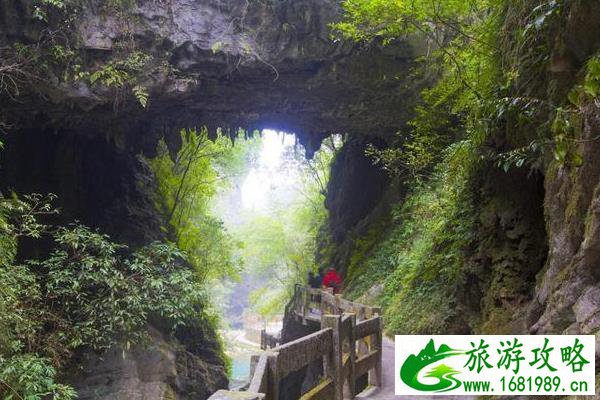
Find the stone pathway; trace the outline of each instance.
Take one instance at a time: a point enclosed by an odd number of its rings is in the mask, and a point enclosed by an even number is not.
[[[383,387],[380,389],[375,389],[364,392],[356,398],[364,399],[383,400],[449,400],[453,399],[458,400],[475,400],[477,397],[469,396],[396,396],[394,388],[395,362],[394,341],[384,336],[383,341],[383,358],[382,362],[383,376]]]

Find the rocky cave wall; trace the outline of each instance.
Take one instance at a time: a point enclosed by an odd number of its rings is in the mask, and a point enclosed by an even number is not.
[[[600,149],[600,106],[596,100],[583,105],[580,110],[582,133],[574,148],[584,161],[580,167],[559,162],[550,156],[543,159],[541,171],[530,171],[528,167],[513,168],[507,173],[491,163],[480,170],[470,189],[473,196],[476,216],[475,240],[472,247],[464,250],[470,255],[453,298],[458,317],[454,318],[447,333],[470,333],[476,331],[491,333],[546,333],[595,334],[598,342],[600,326],[600,275],[598,267],[600,260],[600,162],[598,156]],[[574,1],[567,7],[568,12],[562,17],[560,40],[553,36],[551,60],[535,94],[547,99],[554,104],[563,104],[571,87],[581,81],[585,61],[600,50],[600,10],[590,2]],[[384,188],[384,195],[377,191],[379,200],[372,209],[349,222],[337,217],[345,210],[352,210],[352,204],[341,204],[331,213],[332,231],[346,232],[346,243],[336,249],[335,258],[346,260],[351,256],[353,243],[363,238],[374,223],[388,217],[380,212],[402,200],[402,191],[393,185]],[[495,136],[486,145],[504,152],[511,147],[510,140],[516,136],[527,137],[530,132],[507,131]],[[334,167],[332,185],[342,188],[352,186],[346,193],[361,191],[363,182],[350,178],[343,184]],[[329,195],[330,206],[335,205],[336,190]],[[526,87],[519,95],[532,96]],[[597,344],[597,361],[600,354]]]
[[[331,42],[328,24],[340,16],[337,1],[309,0],[231,2],[178,0],[166,3],[142,0],[125,14],[136,16],[125,23],[119,13],[106,12],[98,3],[83,9],[76,24],[77,48],[89,68],[95,68],[115,56],[117,43],[132,36],[137,47],[172,66],[167,72],[149,74],[142,83],[151,95],[147,109],[142,108],[129,93],[115,108],[115,90],[82,82],[63,82],[55,75],[36,82],[38,92],[30,92],[16,102],[0,98],[0,108],[13,127],[2,153],[2,190],[57,192],[65,220],[79,219],[114,236],[120,241],[135,245],[162,238],[161,219],[151,204],[152,176],[138,159],[140,153],[152,155],[158,139],[165,136],[172,149],[177,149],[177,131],[183,127],[206,125],[212,128],[277,128],[295,133],[311,153],[328,133],[348,133],[350,139],[335,161],[327,198],[331,232],[338,249],[332,263],[344,271],[352,241],[366,233],[370,224],[383,218],[390,205],[402,198],[403,191],[363,157],[366,143],[381,145],[409,119],[416,94],[424,83],[405,80],[422,43],[399,42],[385,49],[376,43],[364,48],[341,41]],[[600,325],[599,227],[600,167],[598,163],[600,114],[595,103],[583,109],[584,141],[578,146],[585,163],[579,169],[547,161],[542,177],[520,172],[508,175],[492,170],[483,173],[475,191],[479,192],[479,227],[483,239],[475,246],[463,287],[469,288],[456,296],[465,319],[453,324],[456,332],[470,331],[476,319],[485,331],[597,333]],[[122,361],[110,356],[103,360],[86,360],[85,374],[78,373],[75,378],[91,392],[98,389],[108,399],[136,386],[142,399],[205,397],[209,392],[225,384],[223,370],[211,356],[198,350],[211,348],[214,331],[185,344],[191,333],[174,340],[164,338],[157,330],[152,349]],[[598,9],[585,2],[576,2],[565,28],[569,63],[553,72],[569,88],[585,59],[598,50]],[[0,44],[38,41],[43,23],[31,21],[31,2],[12,0],[0,3]],[[161,361],[150,373],[144,366],[158,357]],[[201,381],[207,384],[194,390],[187,386]],[[117,383],[107,383],[118,375]],[[548,96],[556,96],[551,87]]]
[[[322,229],[317,260],[323,268],[334,266],[342,275],[346,275],[355,240],[361,236],[366,234],[372,223],[380,218],[385,217],[391,203],[390,194],[396,186],[390,186],[391,180],[387,172],[372,163],[365,153],[369,145],[381,148],[387,145],[381,137],[362,135],[350,137],[336,156],[332,164],[330,179],[328,183],[325,205],[328,211],[328,218],[327,225]]]
[[[57,81],[48,92],[44,108],[54,124],[85,131],[91,135],[118,137],[118,142],[125,147],[152,151],[157,137],[182,126],[206,125],[212,127],[274,128],[296,133],[309,151],[315,150],[323,137],[332,133],[365,133],[383,135],[394,133],[406,120],[410,107],[404,107],[418,89],[419,82],[406,83],[407,72],[423,47],[423,43],[400,41],[392,46],[383,47],[375,43],[363,48],[342,40],[332,41],[329,24],[337,19],[341,11],[337,1],[194,1],[181,0],[170,3],[140,1],[138,6],[125,12],[127,19],[103,9],[100,1],[82,10],[76,26],[77,44],[83,64],[93,70],[115,56],[123,41],[134,39],[134,47],[151,55],[155,61],[167,63],[169,68],[153,71],[141,84],[150,92],[149,109],[145,111],[133,100],[119,105],[119,112],[114,112],[115,92],[105,87],[90,85],[82,81],[65,83],[54,77],[39,84]],[[22,0],[11,0],[12,6],[0,8],[0,39],[4,42],[35,42],[34,28],[27,18],[31,11],[31,4]],[[13,119],[24,126],[31,115],[24,119],[22,103]],[[31,109],[30,113],[39,114],[41,110]]]
[[[103,138],[78,135],[71,132],[55,131],[42,127],[32,128],[11,133],[5,138],[6,150],[0,156],[3,166],[0,174],[4,187],[19,193],[53,193],[57,195],[61,211],[58,222],[69,223],[78,220],[89,226],[98,227],[110,234],[115,241],[135,246],[149,243],[155,240],[165,239],[161,228],[162,218],[154,208],[152,203],[154,183],[149,170],[136,158]]]
[[[547,163],[545,174],[545,213],[549,242],[548,260],[539,276],[531,309],[531,319],[533,323],[529,328],[532,333],[557,332],[579,334],[596,334],[596,349],[597,361],[600,354],[598,343],[600,326],[600,277],[598,266],[600,250],[598,227],[600,222],[598,208],[600,197],[600,162],[599,157],[600,143],[597,139],[600,134],[600,105],[595,101],[582,107],[582,139],[577,145],[577,150],[584,160],[581,167],[562,165],[555,160]],[[581,1],[574,3],[566,20],[564,30],[564,49],[556,48],[553,60],[560,60],[560,55],[565,55],[569,62],[560,68],[556,65],[550,66],[562,89],[556,93],[549,87],[549,95],[563,95],[577,79],[577,73],[583,66],[586,59],[600,50],[600,23],[600,10],[589,2]]]
[[[520,282],[525,281],[533,288],[520,299],[521,306],[515,307],[506,304],[501,306],[510,317],[498,325],[507,331],[531,333],[595,334],[598,343],[600,324],[600,276],[598,272],[600,245],[598,238],[598,214],[600,163],[598,158],[600,127],[600,106],[596,100],[582,104],[578,111],[581,115],[581,133],[573,149],[582,157],[581,167],[558,161],[549,154],[543,161],[542,171],[539,175],[517,171],[512,174],[513,183],[506,186],[506,179],[496,174],[487,175],[488,184],[519,194],[515,198],[529,198],[516,210],[521,216],[503,227],[504,234],[513,242],[515,236],[521,236],[519,253],[525,255],[523,269],[516,276],[517,282],[509,276],[518,258],[503,259],[492,267],[492,271],[501,271],[506,281],[494,289],[494,282],[489,283],[496,298],[486,300],[502,304],[502,294],[518,293]],[[564,104],[571,89],[580,81],[585,62],[600,50],[600,10],[588,1],[575,1],[570,4],[561,20],[560,40],[555,39],[541,94],[555,104]],[[543,213],[531,210],[536,203]],[[529,88],[524,88],[521,94],[527,96]],[[512,301],[513,306],[519,302],[517,295]],[[497,321],[488,320],[492,329]],[[498,194],[490,199],[501,198],[506,195]],[[526,230],[517,227],[525,222]]]

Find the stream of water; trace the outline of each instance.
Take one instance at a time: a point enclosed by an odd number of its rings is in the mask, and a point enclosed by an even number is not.
[[[251,341],[246,338],[244,330],[238,329],[232,330],[225,330],[221,332],[223,338],[226,346],[226,352],[230,359],[232,364],[230,379],[230,388],[235,389],[249,382],[250,378],[250,361],[252,355],[261,353],[260,344]],[[275,323],[271,323],[266,326],[268,333],[275,334],[281,330],[281,321]]]
[[[249,341],[245,337],[244,330],[227,330],[222,332],[223,337],[226,345],[226,351],[231,361],[230,388],[234,389],[243,385],[249,381],[250,367],[250,362],[252,354],[260,354],[260,344]]]

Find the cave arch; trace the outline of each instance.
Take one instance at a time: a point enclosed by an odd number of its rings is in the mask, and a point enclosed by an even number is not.
[[[105,229],[119,240],[134,244],[157,238],[161,218],[151,208],[152,177],[138,158],[139,154],[152,155],[160,138],[165,138],[173,153],[178,147],[178,132],[183,127],[206,126],[213,131],[218,127],[235,131],[240,127],[250,130],[268,128],[295,133],[310,157],[327,135],[340,132],[356,137],[386,138],[403,127],[424,79],[415,81],[409,73],[422,46],[417,41],[399,40],[385,47],[378,43],[359,45],[341,40],[332,40],[330,24],[340,19],[341,9],[336,0],[302,0],[271,2],[243,2],[178,0],[168,3],[141,1],[130,12],[137,17],[128,26],[136,47],[169,67],[164,71],[151,69],[142,83],[149,93],[149,101],[145,110],[132,95],[117,99],[113,89],[81,83],[64,84],[50,76],[49,87],[43,86],[44,96],[29,94],[27,108],[4,97],[0,102],[14,128],[2,158],[3,190],[53,192],[59,195],[64,215]],[[117,55],[119,44],[126,35],[124,23],[117,14],[91,6],[83,9],[74,29],[80,41],[79,49],[91,65],[101,65]],[[25,18],[32,6],[28,0],[14,0],[0,11],[0,43],[29,42],[42,27]]]

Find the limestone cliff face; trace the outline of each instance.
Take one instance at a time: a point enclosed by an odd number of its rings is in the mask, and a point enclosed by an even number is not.
[[[364,154],[369,144],[379,147],[386,147],[385,141],[380,138],[366,135],[350,137],[337,155],[332,165],[325,203],[329,213],[327,225],[324,229],[335,247],[335,254],[331,254],[329,259],[318,260],[323,263],[322,267],[333,266],[342,274],[346,274],[354,242],[359,237],[365,234],[373,221],[381,216],[378,208],[385,194],[390,191],[390,178],[387,173],[378,166],[373,165],[372,160]]]
[[[219,389],[228,387],[223,366],[208,357],[209,350],[205,344],[204,349],[190,349],[174,338],[169,338],[154,328],[150,328],[151,343],[128,352],[117,346],[103,355],[87,354],[82,356],[77,369],[70,375],[69,380],[77,390],[78,398],[84,400],[108,399],[121,400],[152,400],[175,399],[190,400],[206,398]]]
[[[531,327],[531,331],[540,333],[555,332],[590,334],[597,333],[600,328],[600,278],[598,267],[600,260],[600,216],[599,212],[600,200],[600,160],[598,156],[600,149],[600,143],[592,138],[600,136],[600,108],[595,105],[588,105],[584,111],[584,127],[582,139],[587,140],[580,144],[580,151],[584,159],[583,165],[576,169],[561,166],[551,163],[548,167],[546,178],[545,210],[550,248],[546,265],[539,277],[532,312],[537,319]]]
[[[583,334],[596,334],[597,346],[597,358],[600,353],[598,344],[600,327],[600,277],[598,266],[600,259],[599,213],[600,197],[600,160],[598,156],[600,149],[600,105],[595,101],[582,106],[582,133],[576,149],[583,159],[583,164],[579,167],[562,165],[554,160],[547,163],[545,175],[545,190],[544,207],[549,250],[545,267],[538,276],[530,317],[532,321],[530,332],[545,333],[549,332]],[[600,11],[589,2],[581,1],[573,3],[565,22],[565,49],[555,49],[554,60],[567,59],[568,63],[560,68],[553,64],[550,69],[558,82],[558,94],[548,91],[550,95],[566,95],[584,62],[600,49],[598,38],[600,34]]]
[[[600,199],[600,160],[598,156],[600,148],[600,106],[596,100],[583,105],[580,111],[582,117],[581,136],[577,141],[576,150],[583,160],[582,165],[578,167],[556,161],[550,154],[544,159],[541,173],[529,173],[523,169],[514,169],[506,173],[493,168],[481,173],[474,192],[478,193],[478,227],[476,249],[466,270],[472,272],[463,298],[466,313],[475,311],[482,324],[480,328],[487,332],[596,334],[597,340],[600,327],[600,276],[597,271],[600,258],[600,241],[598,235],[598,207]],[[585,1],[574,1],[566,7],[559,26],[560,40],[554,37],[551,43],[551,61],[536,83],[518,89],[518,95],[546,98],[553,105],[565,104],[568,92],[579,82],[586,61],[600,50],[600,9]],[[506,146],[515,136],[528,137],[529,132],[519,132],[516,127],[512,139],[505,137],[494,137],[492,146]]]
[[[600,105],[597,100],[588,102],[581,107],[582,125],[581,135],[576,142],[576,150],[584,161],[580,167],[558,162],[551,155],[542,160],[540,170],[532,172],[527,168],[513,168],[504,173],[493,161],[481,167],[468,190],[472,193],[475,224],[472,246],[463,250],[467,255],[461,279],[450,299],[456,312],[448,326],[448,333],[468,333],[476,331],[488,333],[558,333],[595,334],[598,339],[600,328],[600,169]],[[544,99],[555,107],[566,103],[567,95],[574,85],[581,82],[585,62],[600,50],[600,9],[587,1],[572,1],[566,6],[557,30],[548,41],[552,59],[532,84],[532,76],[526,75],[528,84],[516,89],[513,95]],[[369,222],[380,220],[390,222],[389,217],[381,217],[381,209],[399,202],[398,187],[385,188],[386,195],[376,194],[377,204],[365,213],[352,213],[360,208],[357,204],[337,202],[343,188],[347,194],[361,190],[363,182],[349,178],[351,171],[332,175],[330,199],[331,207],[340,206],[331,213],[332,235],[351,232],[350,242],[368,241]],[[519,131],[519,127],[508,127],[492,137],[486,145],[502,152],[521,145],[510,141],[531,140],[531,132]],[[352,243],[339,245],[333,258],[348,260],[352,255]],[[382,241],[387,233],[385,227],[379,228]],[[341,182],[347,176],[349,182]]]
[[[45,111],[61,126],[73,126],[90,134],[117,137],[120,145],[131,148],[152,150],[157,137],[183,126],[202,125],[249,129],[270,127],[295,132],[310,151],[316,148],[324,136],[333,133],[353,133],[390,134],[406,121],[408,107],[401,107],[412,97],[414,86],[406,87],[407,72],[414,60],[415,50],[409,43],[401,42],[384,48],[376,44],[361,48],[346,42],[332,40],[329,25],[339,17],[341,10],[337,1],[299,0],[291,1],[238,1],[180,0],[169,2],[141,0],[135,6],[117,11],[106,8],[103,1],[94,2],[80,10],[75,20],[71,42],[83,56],[84,67],[94,70],[115,57],[126,45],[131,51],[140,50],[152,56],[147,75],[139,82],[150,94],[148,109],[144,111],[128,93],[118,104],[119,111],[114,113],[116,92],[108,88],[83,82],[60,82],[59,77],[51,77],[41,83],[56,82],[47,91],[50,101],[44,104]],[[35,42],[42,27],[30,23],[31,4],[24,0],[14,0],[0,14],[0,42]],[[28,121],[17,117],[15,122],[23,124]],[[85,119],[79,118],[82,111],[86,112]]]

